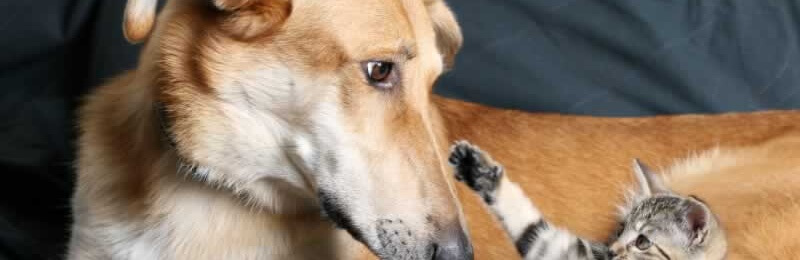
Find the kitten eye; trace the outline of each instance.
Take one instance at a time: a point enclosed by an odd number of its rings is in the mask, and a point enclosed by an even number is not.
[[[362,66],[366,77],[370,85],[378,88],[387,89],[393,87],[397,78],[395,74],[394,64],[393,62],[377,61],[370,61],[362,63]]]
[[[642,251],[648,250],[652,245],[652,243],[648,238],[643,235],[639,235],[636,240],[635,243],[636,248]]]

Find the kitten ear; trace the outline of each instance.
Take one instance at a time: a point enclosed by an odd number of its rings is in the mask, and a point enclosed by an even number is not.
[[[670,191],[662,182],[657,173],[655,173],[646,165],[638,159],[634,159],[633,166],[636,178],[639,184],[640,189],[639,194],[643,196],[651,196],[655,194],[670,193]]]
[[[689,238],[691,242],[691,246],[703,245],[709,233],[709,225],[713,218],[709,209],[702,201],[692,198],[688,200],[687,199],[688,207],[685,218],[687,226],[691,232]]]

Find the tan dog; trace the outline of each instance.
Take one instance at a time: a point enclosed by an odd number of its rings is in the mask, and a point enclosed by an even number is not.
[[[125,23],[126,37],[134,42],[148,38],[137,69],[94,91],[81,111],[77,191],[74,197],[74,223],[69,259],[352,259],[364,254],[364,246],[383,259],[473,259],[450,174],[442,163],[448,144],[430,100],[431,87],[462,41],[452,14],[443,2],[363,0],[347,1],[285,0],[169,0],[155,22],[156,0],[128,0]]]
[[[628,181],[627,162],[635,156],[661,163],[692,150],[723,143],[749,143],[779,134],[799,121],[800,115],[776,113],[714,117],[662,117],[650,119],[602,119],[529,114],[491,109],[430,96],[431,86],[461,45],[461,36],[453,15],[441,0],[355,0],[322,1],[300,0],[170,0],[155,22],[155,0],[129,0],[125,21],[126,35],[131,41],[147,40],[138,67],[95,91],[81,111],[77,189],[73,204],[75,220],[69,254],[69,259],[344,259],[373,258],[366,249],[383,259],[471,259],[472,252],[449,170],[443,160],[451,139],[466,138],[488,149],[513,170],[537,173],[519,177],[527,191],[544,199],[539,203],[550,218],[593,238],[603,236],[611,225],[597,225],[596,219],[609,219],[617,194],[609,193]],[[508,242],[467,191],[461,192],[479,259],[506,259],[515,255]],[[579,202],[597,198],[590,208]]]
[[[669,184],[678,192],[698,196],[707,202],[720,218],[727,232],[729,259],[794,259],[800,250],[796,237],[800,232],[800,226],[792,224],[800,217],[800,112],[783,111],[709,116],[668,116],[641,118],[600,118],[546,114],[534,114],[490,108],[452,100],[436,99],[437,104],[449,130],[449,140],[465,139],[480,146],[503,164],[548,219],[585,237],[602,242],[615,226],[616,206],[623,201],[623,191],[632,184],[629,161],[637,157],[663,168],[672,165],[667,173],[673,176]],[[503,234],[499,226],[467,187],[461,184],[459,190],[474,242],[476,259],[520,259],[511,242]],[[702,153],[694,158],[674,162],[693,153]]]

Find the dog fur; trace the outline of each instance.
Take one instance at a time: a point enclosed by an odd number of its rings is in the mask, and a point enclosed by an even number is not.
[[[637,157],[660,167],[673,177],[669,184],[683,194],[697,195],[709,204],[725,226],[729,242],[729,259],[792,259],[800,249],[795,237],[800,231],[789,222],[799,216],[798,206],[800,185],[800,126],[800,112],[793,111],[645,117],[641,118],[605,118],[534,113],[498,109],[447,99],[436,99],[447,127],[450,140],[467,140],[479,146],[505,165],[507,171],[517,173],[512,177],[535,202],[545,216],[557,225],[566,227],[578,235],[600,241],[608,236],[615,226],[616,205],[624,201],[624,188],[632,184],[629,161]],[[475,259],[520,259],[511,242],[502,235],[502,231],[467,187],[459,185],[459,193],[475,246]],[[685,160],[677,160],[691,154],[700,154]]]
[[[516,252],[467,189],[459,185],[458,199],[443,157],[451,140],[467,139],[485,148],[515,172],[530,172],[516,179],[535,198],[547,217],[587,237],[602,238],[612,226],[613,207],[622,196],[616,192],[629,181],[628,162],[635,156],[661,165],[688,152],[720,145],[749,145],[796,130],[797,112],[777,112],[727,115],[611,119],[526,113],[490,108],[432,96],[430,88],[461,46],[461,35],[452,13],[441,0],[354,1],[242,0],[169,1],[155,21],[155,0],[129,0],[124,29],[129,40],[146,42],[138,67],[95,90],[81,110],[77,186],[73,199],[74,221],[68,259],[374,259],[428,258],[443,251],[458,255],[455,259],[469,259],[469,242],[464,235],[462,212],[466,214],[478,259],[514,259]],[[369,87],[358,64],[375,59],[395,61],[401,70],[402,85],[388,91]],[[771,233],[775,228],[746,226],[755,233]],[[590,207],[579,204],[590,198],[602,202]],[[782,216],[794,216],[796,212],[780,207]],[[753,185],[766,189],[771,187],[757,179]]]

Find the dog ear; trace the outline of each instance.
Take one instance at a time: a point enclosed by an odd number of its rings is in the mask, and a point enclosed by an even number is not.
[[[246,40],[257,36],[266,34],[275,29],[279,28],[290,15],[292,6],[290,0],[211,0],[216,8],[225,13],[222,23],[222,28],[232,36],[241,40]]]
[[[128,0],[124,11],[123,30],[125,38],[131,43],[137,43],[145,39],[149,34],[152,29],[154,23],[158,0]]]
[[[462,46],[463,38],[460,28],[454,15],[450,9],[443,0],[426,0],[426,4],[433,23],[437,39],[437,46],[443,57],[443,61],[447,69],[452,68],[456,55]]]
[[[226,10],[230,11],[239,9],[247,6],[252,4],[257,1],[255,0],[211,0],[211,1],[215,6],[221,10]]]

